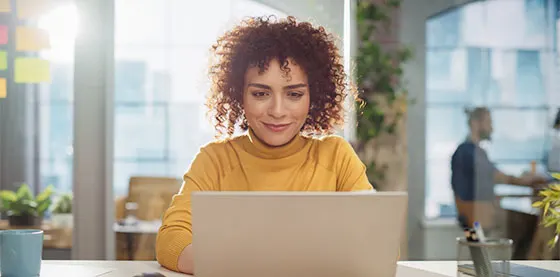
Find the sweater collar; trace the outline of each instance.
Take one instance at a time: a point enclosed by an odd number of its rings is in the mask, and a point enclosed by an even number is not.
[[[247,138],[244,142],[244,149],[250,154],[260,158],[269,159],[279,159],[294,155],[302,150],[306,146],[307,139],[300,134],[296,135],[291,141],[284,145],[275,147],[267,145],[260,140],[255,134],[250,127],[247,133]]]

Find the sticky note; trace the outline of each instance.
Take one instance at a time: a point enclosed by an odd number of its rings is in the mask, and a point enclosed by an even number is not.
[[[7,82],[5,78],[0,78],[0,98],[6,98],[7,94]]]
[[[5,51],[0,51],[0,70],[6,70],[7,68],[8,63],[7,60],[7,52]]]
[[[32,27],[22,26],[16,26],[16,51],[39,51],[45,49],[50,48],[49,36],[46,30]]]
[[[49,7],[49,3],[52,0],[16,0],[16,4],[17,14],[18,19],[38,19],[42,15],[46,13]]]
[[[0,0],[0,12],[5,13],[10,12],[11,10],[11,3],[10,5],[11,0]]]
[[[35,83],[46,82],[50,81],[50,65],[48,61],[39,58],[23,57],[19,57],[14,59],[14,81],[17,83]]]
[[[7,44],[8,40],[8,27],[5,25],[0,25],[0,44],[4,45]]]

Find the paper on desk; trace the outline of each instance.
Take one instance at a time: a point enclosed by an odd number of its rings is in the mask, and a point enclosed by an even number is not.
[[[110,268],[97,267],[82,265],[74,265],[52,264],[42,264],[41,269],[40,277],[50,277],[69,276],[92,277],[100,276],[109,273],[115,270]]]

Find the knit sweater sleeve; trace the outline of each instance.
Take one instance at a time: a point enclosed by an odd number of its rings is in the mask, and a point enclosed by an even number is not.
[[[173,198],[169,207],[163,215],[162,225],[159,230],[156,241],[156,259],[162,266],[174,271],[178,271],[178,259],[184,248],[192,243],[192,224],[191,201],[191,194],[196,191],[200,191],[217,190],[219,172],[218,165],[209,153],[203,147],[193,161],[190,168],[183,178],[183,184],[179,192]]]

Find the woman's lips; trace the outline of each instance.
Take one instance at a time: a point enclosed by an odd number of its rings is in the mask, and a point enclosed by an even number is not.
[[[274,132],[281,132],[285,130],[289,127],[290,124],[271,124],[263,123],[268,129]]]

